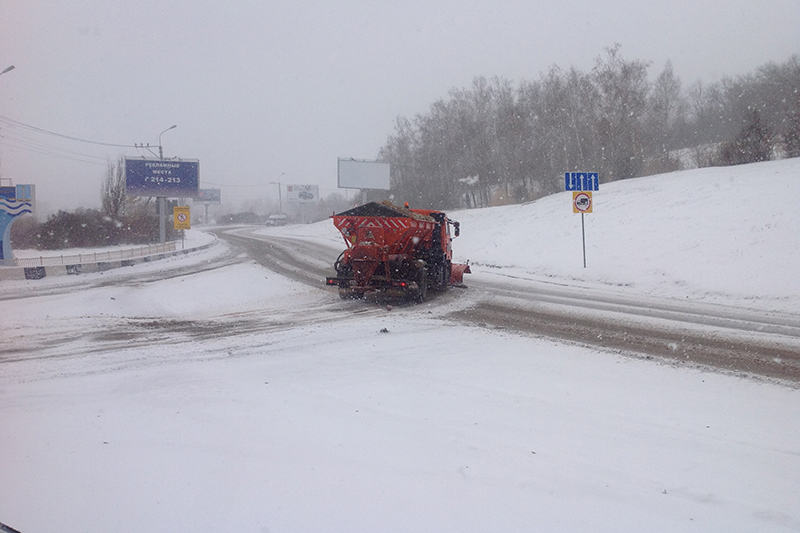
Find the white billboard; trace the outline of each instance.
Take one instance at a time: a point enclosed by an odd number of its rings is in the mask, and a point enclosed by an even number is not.
[[[319,201],[319,187],[316,185],[287,185],[287,198],[290,203],[315,203]]]
[[[385,190],[390,190],[390,163],[339,158],[338,161],[338,188],[345,188]]]

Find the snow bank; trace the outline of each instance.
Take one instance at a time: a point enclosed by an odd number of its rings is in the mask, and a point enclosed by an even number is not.
[[[794,207],[791,194],[800,176],[800,158],[732,167],[699,169],[605,184],[594,195],[593,213],[585,215],[587,269],[583,267],[581,216],[572,212],[570,193],[559,193],[529,204],[453,213],[462,223],[462,236],[454,246],[457,256],[477,264],[475,270],[601,285],[668,297],[724,301],[739,305],[790,310],[800,309],[800,277],[791,274],[791,265],[800,264],[800,211]]]

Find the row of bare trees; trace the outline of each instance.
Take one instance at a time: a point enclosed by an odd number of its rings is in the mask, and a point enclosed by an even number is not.
[[[434,102],[428,111],[411,119],[397,118],[395,129],[378,156],[392,165],[392,193],[398,198],[418,205],[444,208],[485,206],[499,201],[498,193],[506,203],[526,201],[561,190],[565,171],[588,170],[601,172],[601,181],[612,181],[679,169],[686,165],[687,158],[696,166],[737,163],[769,159],[777,148],[782,156],[800,156],[800,59],[796,55],[783,64],[767,64],[752,74],[705,85],[700,81],[684,90],[670,63],[651,81],[648,77],[649,62],[624,59],[618,45],[606,49],[590,72],[554,67],[534,81],[512,82],[499,78],[475,78],[470,88],[452,90],[447,97]],[[767,153],[752,147],[767,146]]]

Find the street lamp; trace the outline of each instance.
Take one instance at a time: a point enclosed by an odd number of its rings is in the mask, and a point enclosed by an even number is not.
[[[280,179],[285,173],[285,172],[278,177],[278,181],[276,182],[269,182],[269,184],[274,184],[278,186],[279,206],[279,214],[282,214],[282,195]]]
[[[168,128],[164,130],[160,133],[158,138],[159,140],[159,158],[163,160],[163,150],[161,142],[161,136],[162,136],[164,132],[174,129],[178,126],[177,125],[173,125]]]
[[[6,68],[1,72],[0,71],[0,75],[4,74],[14,69],[15,67],[16,66],[12,65]]]

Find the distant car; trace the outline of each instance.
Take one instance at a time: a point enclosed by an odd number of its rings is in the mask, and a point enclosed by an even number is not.
[[[288,221],[288,216],[281,214],[271,215],[266,219],[265,225],[270,226],[281,226],[286,225]]]

